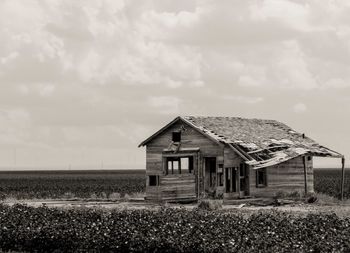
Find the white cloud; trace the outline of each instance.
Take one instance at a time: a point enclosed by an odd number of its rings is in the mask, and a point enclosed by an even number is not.
[[[349,87],[350,85],[350,83],[345,81],[344,79],[340,78],[333,78],[331,79],[326,81],[322,87],[326,89],[331,88],[342,88]]]
[[[254,76],[243,75],[239,77],[238,81],[238,85],[243,86],[250,87],[261,86],[263,80],[260,79]]]
[[[0,58],[0,62],[3,64],[5,64],[12,60],[13,60],[18,57],[19,53],[18,55],[18,52],[11,52],[8,56]]]
[[[39,91],[39,93],[41,96],[46,97],[51,96],[55,90],[55,86],[52,84],[43,84],[38,87]]]
[[[303,113],[307,110],[307,106],[303,103],[298,103],[293,106],[293,111],[296,113]]]
[[[261,21],[265,21],[269,19],[276,19],[287,24],[296,29],[305,30],[309,27],[308,18],[310,14],[310,9],[309,5],[305,2],[305,3],[281,0],[267,0],[262,3],[258,3],[251,5],[251,15],[252,19],[256,19]]]
[[[158,97],[150,97],[148,101],[151,107],[155,108],[159,113],[166,114],[175,114],[179,112],[180,103],[181,101],[179,98],[170,96],[160,96]]]
[[[264,99],[261,97],[256,97],[240,96],[236,96],[226,95],[222,97],[225,98],[223,99],[235,101],[241,103],[250,104],[254,104],[262,102]]]
[[[145,136],[148,130],[180,112],[186,114],[220,114],[273,118],[278,117],[288,110],[300,113],[308,111],[306,105],[301,102],[293,106],[293,99],[303,100],[306,96],[315,107],[322,108],[327,100],[327,105],[334,113],[350,106],[337,97],[348,97],[350,80],[350,4],[345,1],[294,1],[290,0],[238,1],[223,0],[219,3],[211,0],[197,1],[146,0],[142,1],[115,1],[111,0],[75,1],[66,0],[60,1],[13,0],[0,2],[0,109],[6,111],[0,119],[0,132],[4,143],[15,143],[24,145],[61,145],[60,139],[75,145],[111,143],[107,135],[98,134],[105,131],[114,136],[114,142],[126,145],[131,141],[124,136],[134,136],[132,129],[141,128]],[[227,107],[228,101],[249,106]],[[123,125],[119,133],[113,130],[113,126]],[[13,113],[19,109],[26,113]]]

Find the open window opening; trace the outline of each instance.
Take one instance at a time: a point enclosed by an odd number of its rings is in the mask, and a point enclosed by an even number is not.
[[[192,174],[194,166],[193,165],[193,160],[194,162],[193,156],[190,156],[186,157],[167,157],[166,160],[166,174],[185,174],[189,173]]]
[[[159,176],[157,175],[149,175],[149,186],[158,186],[159,184]]]
[[[266,172],[266,168],[261,168],[256,171],[256,186],[259,187],[263,187],[267,186],[267,179]]]
[[[173,132],[172,135],[172,141],[175,142],[181,142],[181,132],[179,131],[175,132]]]

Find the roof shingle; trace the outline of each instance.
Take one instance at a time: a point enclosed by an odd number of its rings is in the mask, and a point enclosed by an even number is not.
[[[280,122],[274,120],[254,119],[250,119],[235,117],[201,117],[188,116],[181,118],[204,133],[221,142],[237,146],[247,154],[250,158],[247,163],[257,168],[265,167],[280,163],[304,154],[317,156],[336,157],[342,157],[342,155],[317,143],[313,140],[295,131],[288,126]]]

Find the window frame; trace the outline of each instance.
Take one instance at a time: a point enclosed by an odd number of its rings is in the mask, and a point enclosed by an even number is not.
[[[166,175],[180,175],[185,174],[191,175],[189,174],[195,175],[195,170],[196,154],[190,153],[185,153],[183,154],[178,154],[174,155],[168,154],[163,154],[163,174]],[[173,167],[171,168],[169,168],[168,163],[169,165],[169,160],[172,161],[170,160],[178,161],[179,167],[178,173],[174,173]],[[188,158],[188,169],[184,170],[181,167],[181,158]]]

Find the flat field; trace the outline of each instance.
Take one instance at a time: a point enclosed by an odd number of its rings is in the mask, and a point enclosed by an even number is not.
[[[314,172],[314,187],[315,191],[319,193],[323,193],[329,195],[333,197],[339,197],[340,195],[341,179],[341,170],[339,169],[325,168],[327,169],[315,169]],[[344,193],[344,197],[346,198],[350,198],[350,169],[348,168],[347,167],[345,176]]]
[[[96,171],[88,170],[82,171],[24,171],[0,172],[0,199],[10,198],[21,199],[43,199],[76,198],[100,198],[107,199],[114,193],[119,193],[122,197],[126,194],[144,192],[145,186],[145,170],[102,170]]]
[[[297,204],[279,207],[227,207],[214,211],[201,210],[196,206],[167,205],[154,207],[143,204],[119,203],[123,207],[102,207],[94,204],[92,208],[69,205],[53,208],[48,205],[33,207],[29,205],[17,204],[0,204],[0,252],[11,252],[183,252],[350,252],[350,230],[349,205],[333,205],[329,206]],[[141,171],[82,171],[0,172],[0,192],[4,198],[12,197],[17,199],[46,198],[65,198],[73,196],[77,198],[107,198],[115,192],[122,195],[145,191],[145,173]],[[315,170],[315,187],[317,191],[337,196],[340,179],[340,170]],[[349,177],[346,177],[346,196],[349,196]]]
[[[145,188],[145,170],[112,170],[97,171],[86,170],[84,171],[24,171],[0,172],[0,199],[10,198],[21,199],[39,199],[82,198],[80,199],[93,198],[108,199],[111,194],[119,193],[122,197],[126,194],[131,194],[144,192]],[[315,182],[314,180],[315,191],[339,198],[341,173],[340,169],[315,169],[314,174]],[[348,170],[346,174],[345,183],[345,197],[350,199],[350,171]]]

